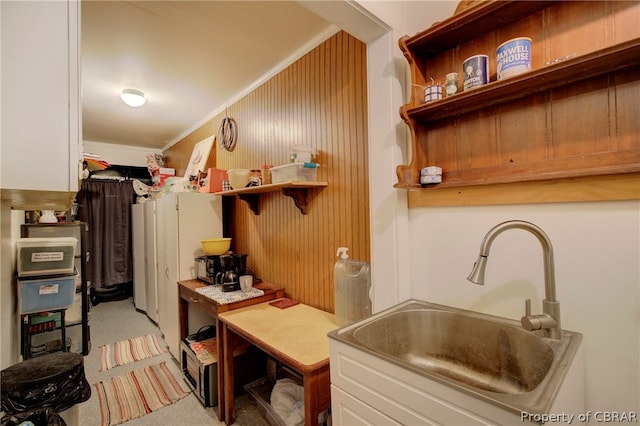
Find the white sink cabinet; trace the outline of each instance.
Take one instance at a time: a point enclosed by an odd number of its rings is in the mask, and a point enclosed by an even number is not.
[[[80,63],[80,2],[72,0],[62,1],[0,1],[2,80],[1,156],[0,186],[3,200],[15,209],[66,210],[71,204],[78,190],[82,159],[81,154]]]
[[[430,379],[378,357],[334,339],[329,339],[330,350],[332,414],[335,425],[436,425],[510,425],[523,423],[521,414],[494,405],[436,379]],[[577,353],[549,412],[556,414],[565,413],[578,415],[584,412],[583,370],[582,351],[581,347]]]

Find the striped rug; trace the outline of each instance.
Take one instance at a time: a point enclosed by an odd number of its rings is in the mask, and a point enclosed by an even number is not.
[[[179,383],[169,370],[165,361],[145,368],[112,378],[105,382],[95,383],[99,401],[102,421],[101,426],[107,426],[116,425],[137,418],[171,404],[175,403],[189,394]]]
[[[101,351],[101,366],[100,371],[104,371],[112,368],[155,356],[166,352],[167,350],[160,342],[156,334],[152,334],[131,339],[120,341],[113,344],[104,345],[100,347]]]

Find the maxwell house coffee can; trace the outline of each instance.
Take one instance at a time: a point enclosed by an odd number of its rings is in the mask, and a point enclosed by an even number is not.
[[[487,84],[489,81],[489,63],[487,55],[475,55],[466,59],[463,64],[463,70],[464,80],[463,87],[465,91],[471,89]]]
[[[505,42],[498,47],[496,51],[497,79],[499,80],[517,75],[531,70],[531,39],[524,37],[518,37]]]

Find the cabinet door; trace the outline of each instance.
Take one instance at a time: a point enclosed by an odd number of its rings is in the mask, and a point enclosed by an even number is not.
[[[180,340],[178,306],[178,217],[176,207],[176,195],[167,195],[157,200],[158,268],[158,325],[171,352],[176,359],[180,359],[179,346]]]
[[[3,145],[1,175],[2,197],[11,203],[12,207],[22,209],[38,208],[45,202],[51,202],[62,210],[69,206],[78,188],[81,142],[79,80],[79,1],[30,2],[26,1],[1,2],[2,64],[11,64],[2,68],[2,137]]]
[[[134,304],[136,308],[142,311],[146,311],[146,292],[145,288],[146,284],[145,259],[145,244],[144,221],[144,204],[134,204],[132,207],[132,240],[134,273],[133,278],[133,294]]]
[[[155,322],[158,322],[157,280],[157,263],[156,240],[156,201],[144,203],[144,211],[145,219],[144,224],[145,246],[145,284],[146,306],[146,312],[148,317]]]

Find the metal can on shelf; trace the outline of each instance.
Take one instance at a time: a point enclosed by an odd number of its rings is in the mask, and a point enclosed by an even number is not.
[[[489,84],[489,63],[487,55],[475,55],[466,59],[463,64],[464,79],[464,83],[463,87],[465,91],[484,85]]]
[[[532,67],[531,62],[531,38],[525,37],[519,37],[507,41],[503,43],[497,48],[496,53],[497,80],[503,79],[530,71]]]

